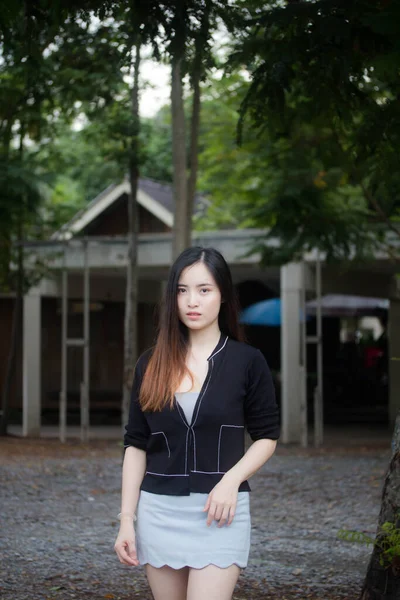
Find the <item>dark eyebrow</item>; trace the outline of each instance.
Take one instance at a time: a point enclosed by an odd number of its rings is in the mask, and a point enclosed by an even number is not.
[[[199,284],[195,287],[213,286],[213,284],[209,283],[201,283],[203,284]],[[179,284],[178,282],[178,287],[183,287],[187,288],[188,286],[183,284]]]

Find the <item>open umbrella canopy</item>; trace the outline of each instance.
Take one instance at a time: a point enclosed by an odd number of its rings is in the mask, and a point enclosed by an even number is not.
[[[321,298],[321,306],[323,316],[358,316],[370,314],[377,309],[388,309],[389,301],[378,298],[370,298],[354,296],[336,295],[328,295]],[[282,322],[281,317],[281,298],[268,299],[251,305],[245,308],[240,315],[240,323],[247,325],[280,326]],[[316,302],[314,300],[306,303],[307,320],[316,314]]]
[[[373,314],[376,309],[385,310],[389,309],[389,302],[387,299],[349,295],[329,294],[321,298],[322,315],[327,316],[360,316]],[[307,302],[306,307],[307,313],[315,315],[316,311],[317,301],[314,300]]]
[[[281,326],[281,303],[280,298],[273,298],[273,299],[261,301],[247,307],[241,312],[240,321],[243,324],[252,325]]]

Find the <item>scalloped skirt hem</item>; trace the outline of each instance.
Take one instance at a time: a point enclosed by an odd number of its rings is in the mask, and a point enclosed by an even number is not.
[[[155,563],[155,561],[147,560],[139,564],[142,566],[149,565],[155,568],[161,568],[167,566],[175,570],[178,570],[187,567],[200,570],[208,566],[212,565],[217,567],[221,569],[225,569],[235,565],[239,568],[243,570],[247,567],[247,563],[243,564],[236,561],[230,561],[223,564],[212,561],[207,561],[203,563],[196,563],[190,562],[190,564],[182,563],[178,565],[174,564],[162,563]]]

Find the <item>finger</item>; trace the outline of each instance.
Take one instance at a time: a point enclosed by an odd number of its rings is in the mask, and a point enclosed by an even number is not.
[[[208,511],[210,507],[211,499],[211,494],[209,494],[207,498],[207,500],[205,505],[203,509],[204,512]]]
[[[122,548],[117,552],[120,562],[127,565],[135,565],[135,561],[129,556],[125,549],[126,548]]]
[[[215,517],[216,505],[214,502],[212,502],[208,512],[207,522],[207,526],[210,526]]]
[[[215,520],[219,521],[221,518],[223,513],[224,507],[224,505],[217,505],[217,507],[215,513]]]
[[[117,554],[120,561],[121,562],[128,565],[134,565],[138,564],[138,561],[137,561],[128,554],[126,547],[126,541],[124,544],[123,542],[115,545],[115,549]]]
[[[116,550],[117,555],[119,560],[122,564],[133,565],[133,562],[124,550]]]
[[[232,522],[234,518],[235,514],[235,506],[230,507],[229,516],[227,524],[228,526],[231,525]]]
[[[225,506],[227,507],[224,507],[220,520],[219,519],[218,527],[223,527],[227,521],[229,514],[230,507],[229,506]]]
[[[137,566],[139,565],[139,561],[138,560],[131,557],[125,552],[124,554],[121,562],[130,566]]]
[[[230,512],[229,519],[231,523],[236,513],[237,501],[236,501],[231,505],[230,510]]]
[[[135,561],[139,560],[138,559],[137,555],[136,546],[135,542],[131,541],[129,541],[127,545],[127,552],[131,559]]]

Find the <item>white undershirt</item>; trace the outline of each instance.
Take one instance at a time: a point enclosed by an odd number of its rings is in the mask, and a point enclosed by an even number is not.
[[[199,393],[200,392],[178,392],[175,394],[177,399],[185,414],[186,419],[189,425],[191,423],[194,409]]]

